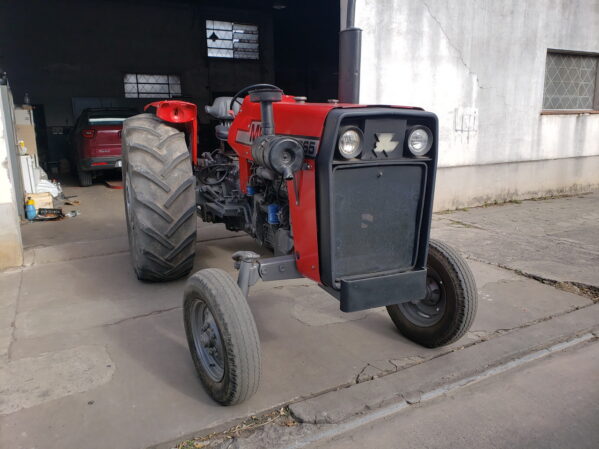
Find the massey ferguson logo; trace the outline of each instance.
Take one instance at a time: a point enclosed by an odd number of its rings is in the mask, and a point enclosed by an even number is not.
[[[251,122],[249,130],[249,134],[250,142],[252,142],[258,137],[262,134],[262,126],[260,122]]]
[[[381,153],[385,154],[385,156],[388,156],[388,153],[393,152],[396,148],[399,142],[393,140],[395,134],[391,133],[375,133],[375,137],[376,143],[373,151],[377,154],[377,156]]]
[[[249,131],[242,130],[238,130],[236,138],[236,142],[246,145],[251,145],[256,139],[258,137],[262,134],[262,127],[260,122],[252,122],[249,127]]]

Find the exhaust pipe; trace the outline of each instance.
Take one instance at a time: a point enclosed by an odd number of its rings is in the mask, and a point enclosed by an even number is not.
[[[250,99],[253,102],[259,102],[261,109],[262,133],[263,136],[274,135],[274,119],[272,102],[281,102],[283,92],[275,86],[264,85],[249,91]]]
[[[361,39],[362,29],[354,27],[355,17],[355,0],[347,0],[346,28],[340,31],[339,54],[339,74],[338,97],[341,103],[359,103],[360,78],[361,48]]]

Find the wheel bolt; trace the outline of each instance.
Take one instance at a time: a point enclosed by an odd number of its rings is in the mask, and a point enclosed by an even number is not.
[[[207,347],[209,345],[210,341],[210,336],[205,332],[203,332],[200,336],[200,342],[203,346]]]

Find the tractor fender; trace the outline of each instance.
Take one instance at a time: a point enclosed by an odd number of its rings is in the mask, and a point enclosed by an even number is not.
[[[164,100],[150,103],[145,106],[143,111],[147,111],[151,107],[156,108],[156,116],[162,120],[171,123],[182,125],[186,134],[188,135],[191,155],[193,166],[197,165],[197,156],[198,150],[197,146],[198,136],[198,130],[197,107],[194,103],[176,100]]]

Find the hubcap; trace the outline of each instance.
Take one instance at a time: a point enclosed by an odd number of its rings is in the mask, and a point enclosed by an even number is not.
[[[415,325],[423,327],[429,327],[439,322],[443,316],[446,306],[446,302],[445,287],[439,275],[429,266],[427,274],[426,296],[422,300],[418,300],[410,302],[399,304],[399,307],[404,316]]]
[[[224,352],[221,335],[217,324],[210,310],[204,301],[198,299],[193,306],[191,316],[191,322],[193,335],[197,356],[201,363],[204,370],[211,379],[216,382],[221,381],[224,375]]]

